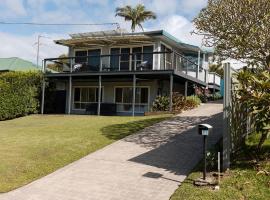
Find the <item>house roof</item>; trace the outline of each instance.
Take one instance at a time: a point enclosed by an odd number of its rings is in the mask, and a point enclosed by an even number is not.
[[[104,31],[92,32],[82,33],[70,34],[71,39],[55,40],[56,44],[67,46],[74,46],[72,47],[78,46],[82,47],[86,46],[107,45],[113,45],[138,44],[143,42],[145,43],[149,42],[149,43],[153,42],[155,38],[161,38],[166,40],[176,46],[182,49],[192,51],[200,51],[198,50],[204,51],[200,47],[193,45],[188,44],[183,42],[177,38],[167,32],[163,30],[159,30],[143,32],[130,33],[122,29],[116,29],[118,30]]]
[[[40,70],[40,68],[35,65],[31,62],[17,57],[12,57],[10,58],[0,58],[0,71],[33,71]]]

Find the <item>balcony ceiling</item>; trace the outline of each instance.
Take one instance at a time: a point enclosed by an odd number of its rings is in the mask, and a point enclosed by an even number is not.
[[[82,37],[76,37],[69,39],[59,40],[55,41],[57,45],[58,44],[70,47],[82,47],[101,46],[124,46],[131,45],[148,44],[152,44],[154,41],[154,39],[148,36],[144,35],[126,35],[120,36],[122,35],[116,36],[90,37],[92,36],[88,37],[85,35],[80,36]]]

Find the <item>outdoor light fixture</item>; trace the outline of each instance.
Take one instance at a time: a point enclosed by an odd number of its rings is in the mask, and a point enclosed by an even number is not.
[[[202,135],[203,137],[203,145],[204,161],[204,167],[203,176],[203,180],[206,180],[206,159],[207,143],[207,137],[210,133],[211,134],[213,127],[211,125],[207,124],[199,124],[198,127],[198,131],[199,135]]]

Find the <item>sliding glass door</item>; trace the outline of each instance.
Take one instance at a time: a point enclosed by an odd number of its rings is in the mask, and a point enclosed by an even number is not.
[[[100,54],[101,56],[101,50],[99,49],[95,49],[93,50],[88,50],[88,56],[90,56],[88,60],[88,67],[92,72],[92,70],[95,71],[99,71],[100,65],[101,63],[101,59]]]
[[[133,88],[131,87],[116,87],[115,90],[115,102],[117,105],[117,112],[132,112],[133,91]],[[147,87],[138,87],[136,88],[135,105],[135,112],[139,113],[143,113],[147,111],[148,111],[149,105],[149,88]]]
[[[122,48],[111,48],[110,65],[111,70],[116,70],[125,71],[134,70],[136,65],[136,70],[151,70],[153,67],[153,46],[140,46],[142,47]]]

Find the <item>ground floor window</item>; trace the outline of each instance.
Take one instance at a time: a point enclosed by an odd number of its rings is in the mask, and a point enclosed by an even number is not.
[[[74,101],[73,99],[74,105],[74,109],[85,109],[87,105],[87,104],[92,103],[97,103],[98,101],[98,87],[75,87],[74,90]],[[103,91],[101,93],[101,102],[103,98]],[[103,90],[103,88],[101,89]]]
[[[117,111],[120,112],[132,112],[133,91],[133,88],[131,87],[116,87],[115,90],[115,102],[117,105]],[[144,112],[148,111],[149,103],[149,88],[147,87],[138,87],[136,88],[135,103],[135,112]]]

